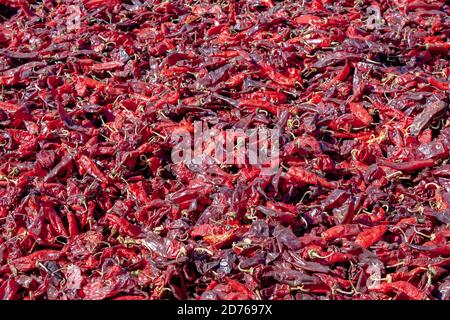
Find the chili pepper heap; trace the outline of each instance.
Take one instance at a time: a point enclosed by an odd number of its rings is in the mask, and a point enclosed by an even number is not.
[[[0,0],[0,299],[450,299],[450,119],[449,97],[450,87],[450,6],[448,1],[407,0],[381,1],[320,0],[290,1],[260,0],[240,1],[48,0]],[[214,161],[172,162],[173,132],[193,132],[196,121],[216,130],[264,128],[279,130],[280,167],[271,174],[261,174],[261,167],[249,164],[221,164]]]

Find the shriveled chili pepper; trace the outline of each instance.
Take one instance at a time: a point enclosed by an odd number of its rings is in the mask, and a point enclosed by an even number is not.
[[[106,214],[104,217],[105,222],[117,230],[119,230],[130,236],[135,236],[140,235],[141,231],[139,227],[130,223],[126,219],[118,217],[112,214]]]
[[[298,183],[305,184],[316,185],[320,185],[327,188],[331,188],[331,189],[335,188],[335,184],[313,173],[308,171],[301,167],[290,167],[287,173],[287,177]]]
[[[360,234],[360,227],[357,225],[346,224],[348,225],[341,225],[335,226],[323,232],[322,232],[321,236],[327,241],[333,240],[334,239],[350,237],[356,235]]]
[[[430,85],[431,85],[439,89],[446,91],[450,91],[450,82],[448,82],[440,81],[432,77],[430,77],[429,80]]]
[[[434,166],[435,164],[434,160],[433,159],[429,159],[427,160],[418,160],[406,162],[392,162],[385,160],[381,160],[380,163],[385,166],[399,170],[404,171],[412,171]]]
[[[449,86],[450,73],[448,4],[444,0],[375,2],[338,0],[287,1],[229,1],[225,6],[209,1],[140,1],[70,0],[50,1],[0,0],[0,275],[0,299],[132,300],[143,299],[335,299],[422,299],[445,300],[450,297],[449,272],[450,175],[448,156],[450,151]],[[231,151],[220,147],[224,140]],[[272,133],[269,140],[262,132]]]
[[[423,300],[427,298],[427,294],[420,290],[408,282],[404,281],[397,281],[392,283],[384,282],[378,286],[369,290],[385,293],[396,292],[403,294],[410,299],[417,300]]]
[[[388,228],[388,226],[384,225],[379,225],[381,226],[376,226],[363,231],[356,236],[355,243],[361,246],[362,247],[367,248],[382,239],[383,235],[384,235]]]
[[[0,269],[0,273],[4,273],[11,269],[11,268],[19,271],[24,272],[32,270],[38,267],[38,263],[49,261],[54,261],[60,259],[64,255],[64,251],[56,250],[41,250],[31,254],[15,259],[8,264],[4,266]]]
[[[374,121],[373,120],[372,116],[370,115],[364,107],[357,103],[350,103],[349,105],[351,113],[356,117],[359,122],[364,126],[369,124]]]

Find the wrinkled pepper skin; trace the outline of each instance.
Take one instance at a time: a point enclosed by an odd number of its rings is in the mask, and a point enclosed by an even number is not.
[[[450,300],[450,38],[449,0],[372,1],[364,0],[251,0],[247,1],[163,0],[0,0],[0,300]]]

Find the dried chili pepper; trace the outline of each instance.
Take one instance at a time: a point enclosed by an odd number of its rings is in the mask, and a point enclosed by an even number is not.
[[[100,299],[123,300],[158,299],[437,299],[449,300],[450,146],[450,81],[448,1],[354,1],[350,0],[274,1],[230,1],[225,5],[208,0],[140,1],[71,0],[51,1],[0,0],[0,259],[0,299]],[[231,161],[223,161],[215,148],[222,139],[231,143]],[[277,155],[277,162],[254,160],[269,150]],[[267,141],[261,131],[277,132],[277,141]],[[227,139],[229,131],[246,136]],[[245,148],[256,145],[257,153]]]
[[[355,243],[365,248],[369,247],[381,239],[388,228],[386,225],[381,225],[379,226],[373,227],[366,230],[358,234],[355,240]]]

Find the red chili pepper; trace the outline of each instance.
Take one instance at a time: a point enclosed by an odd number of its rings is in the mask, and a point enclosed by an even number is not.
[[[385,160],[380,160],[380,164],[397,170],[406,171],[412,171],[421,169],[434,166],[436,162],[432,159],[427,159],[429,160],[419,160],[407,162],[392,162]]]
[[[100,181],[108,184],[108,180],[101,170],[98,167],[91,159],[84,155],[83,155],[79,158],[78,162],[81,173],[82,174],[87,173],[91,175]]]
[[[242,98],[244,99],[253,100],[264,100],[272,103],[273,104],[284,103],[286,102],[286,98],[285,94],[281,93],[281,92],[265,90],[260,90],[262,91],[257,91],[250,94],[242,94]]]
[[[325,90],[333,87],[345,80],[348,76],[350,74],[351,70],[350,66],[348,62],[346,62],[346,63],[340,72],[330,81],[323,84]]]
[[[444,244],[446,245],[426,245],[422,246],[416,245],[409,245],[413,248],[417,250],[426,252],[430,254],[447,256],[450,255],[450,245],[448,244]]]
[[[357,225],[345,224],[347,225],[341,225],[335,226],[323,232],[321,236],[327,241],[354,236],[360,233],[360,227]]]
[[[56,250],[41,250],[26,256],[21,257],[13,260],[11,263],[0,268],[0,273],[4,273],[11,268],[13,268],[21,272],[26,272],[38,268],[38,263],[43,262],[50,261],[54,261],[60,259],[64,255],[64,251]]]
[[[417,288],[408,282],[404,281],[395,281],[397,282],[388,283],[384,282],[376,287],[369,289],[376,292],[386,293],[397,292],[403,294],[409,298],[415,300],[423,300],[427,298],[427,295],[422,291]]]
[[[320,17],[312,15],[303,15],[293,19],[292,22],[296,25],[305,25],[318,24],[322,22],[322,20]]]
[[[42,208],[50,222],[51,226],[55,231],[56,232],[55,236],[60,236],[67,237],[68,235],[67,231],[63,223],[61,218],[60,218],[55,210],[52,206],[47,203],[42,206]]]
[[[450,140],[448,7],[444,1],[380,1],[380,18],[375,3],[355,7],[354,1],[335,0],[283,1],[281,5],[272,0],[230,1],[224,6],[214,1],[130,1],[114,0],[50,1],[0,0],[0,299],[99,299],[122,300],[149,299],[260,299],[264,300],[331,299],[449,299],[450,225],[449,164]],[[262,131],[271,130],[266,142]]]
[[[366,126],[373,122],[373,118],[372,117],[362,105],[358,103],[350,103],[349,105],[351,113],[355,116],[359,123],[356,123],[356,125],[360,124],[364,126]]]
[[[379,112],[398,119],[401,120],[405,119],[407,116],[402,112],[392,107],[378,102],[373,102],[374,106],[379,110]]]
[[[440,81],[432,77],[430,77],[429,80],[430,85],[431,85],[441,90],[448,91],[450,91],[450,82],[448,82]]]
[[[131,296],[122,296],[112,299],[115,300],[128,300],[126,301],[133,300],[146,300],[146,297],[142,296],[135,296],[129,295]]]
[[[326,188],[334,189],[336,187],[335,184],[311,172],[305,170],[304,168],[300,167],[290,167],[287,173],[287,177],[293,181],[297,183],[308,185],[320,185]]]
[[[118,5],[119,5],[121,1],[119,0],[103,1],[105,0],[83,0],[83,3],[85,7],[89,9],[96,9],[105,6],[109,8],[113,8]]]
[[[78,234],[78,226],[77,219],[74,213],[70,211],[68,212],[67,212],[68,230],[70,237],[72,237]]]
[[[131,223],[127,220],[124,218],[111,214],[106,214],[103,219],[109,225],[117,230],[118,230],[132,237],[135,237],[142,233],[141,228]]]
[[[9,279],[5,281],[0,285],[0,299],[3,300],[12,300],[16,298],[16,295],[19,289],[20,289],[20,285],[13,279]]]
[[[157,109],[161,108],[164,104],[176,104],[178,101],[180,97],[180,95],[179,91],[174,91],[172,92],[167,94],[156,102],[154,107]]]
[[[273,114],[277,114],[277,113],[280,108],[276,106],[269,102],[261,100],[245,99],[241,99],[239,102],[239,106],[244,107],[249,107],[251,108],[265,110]]]
[[[272,67],[264,63],[261,65],[263,73],[268,76],[271,80],[283,86],[290,87],[295,87],[296,84],[298,80],[285,76],[277,71]]]
[[[104,71],[113,70],[119,68],[123,66],[123,63],[119,61],[112,61],[110,62],[99,63],[94,65],[90,68],[90,69],[95,72],[100,72]]]
[[[245,79],[248,75],[244,72],[235,75],[231,77],[224,83],[225,87],[230,88],[232,88],[241,85],[244,81]]]
[[[355,243],[362,247],[367,248],[371,246],[375,243],[381,240],[383,236],[386,232],[388,230],[388,226],[384,225],[379,225],[381,226],[376,226],[363,231],[359,234],[357,236],[355,240]]]

